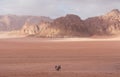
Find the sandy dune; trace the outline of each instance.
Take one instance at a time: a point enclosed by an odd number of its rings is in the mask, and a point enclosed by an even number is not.
[[[63,41],[59,41],[54,42],[46,39],[32,38],[21,38],[17,39],[13,38],[15,39],[1,39],[0,42],[0,77],[120,77],[120,41],[98,41],[70,41],[67,42]],[[62,70],[60,72],[56,72],[54,69],[55,64],[56,65],[59,64],[62,66]]]

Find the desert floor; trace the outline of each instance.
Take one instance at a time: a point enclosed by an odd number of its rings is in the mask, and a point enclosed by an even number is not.
[[[14,39],[10,38],[12,39],[0,39],[0,77],[120,77],[120,41],[66,41],[68,42],[62,41],[51,41],[47,39],[21,38]],[[55,71],[54,67],[56,66],[54,65],[61,65],[62,67],[61,71]]]

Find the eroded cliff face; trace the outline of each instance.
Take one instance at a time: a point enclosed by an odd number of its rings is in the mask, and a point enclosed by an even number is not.
[[[95,17],[92,17],[85,20],[82,20],[79,16],[71,14],[65,15],[67,16],[57,18],[55,19],[51,22],[42,22],[41,24],[33,25],[35,24],[29,25],[31,24],[25,24],[22,29],[23,32],[31,35],[31,34],[36,36],[47,37],[85,37],[97,35],[100,36],[115,35],[119,35],[120,33],[120,11],[116,9],[115,9],[110,12],[104,15]]]
[[[39,26],[35,24],[25,23],[21,31],[23,33],[33,35],[39,33]]]
[[[56,28],[54,29],[59,29],[60,31],[59,35],[62,36],[67,36],[65,37],[70,36],[83,36],[83,33],[85,36],[85,31],[86,33],[83,20],[81,20],[81,18],[79,16],[71,14],[69,14],[64,17],[61,17],[54,20],[52,24],[52,27]]]
[[[21,33],[24,34],[25,32],[25,34],[39,37],[57,37],[59,34],[60,30],[58,29],[54,29],[56,28],[52,27],[51,22],[43,22],[39,24],[36,24],[38,25],[26,23],[21,30]]]
[[[37,25],[33,25],[33,26],[32,28],[29,24],[25,24],[23,27],[22,31],[25,33],[32,34],[36,34],[32,32],[37,32],[36,35],[47,37],[65,37],[80,36],[84,36],[88,34],[84,32],[86,32],[85,30],[84,23],[80,18],[79,16],[71,14],[68,15],[64,16],[66,17],[61,17],[56,19],[52,22],[44,22],[42,23]],[[33,28],[36,27],[38,28]]]
[[[96,17],[89,18],[85,20],[85,25],[88,29],[89,27],[88,32],[92,35],[101,35],[116,34],[120,34],[120,14],[119,10],[115,9],[110,12],[104,15]]]

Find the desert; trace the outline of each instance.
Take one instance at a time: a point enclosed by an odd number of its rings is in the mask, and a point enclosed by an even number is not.
[[[120,0],[0,0],[0,77],[120,77]]]
[[[83,40],[79,41],[80,40],[72,41],[71,41],[67,39],[69,41],[65,41],[62,39],[60,39],[64,41],[55,40],[51,39],[35,38],[29,38],[24,37],[20,38],[10,38],[0,39],[0,77],[68,77],[66,76],[73,77],[119,77],[120,75],[120,50],[119,45],[120,47],[120,41],[95,41],[87,41]],[[62,67],[60,71],[56,71],[54,67],[56,65],[61,65],[61,67]]]

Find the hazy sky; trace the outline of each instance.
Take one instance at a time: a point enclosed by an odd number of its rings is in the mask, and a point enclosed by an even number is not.
[[[57,17],[62,16],[66,14],[76,14],[80,16],[81,18],[85,18],[89,17],[103,14],[110,11],[110,10],[115,9],[119,9],[120,11],[120,0],[0,0],[0,14],[9,14],[26,15],[32,15],[49,16],[54,18]]]

